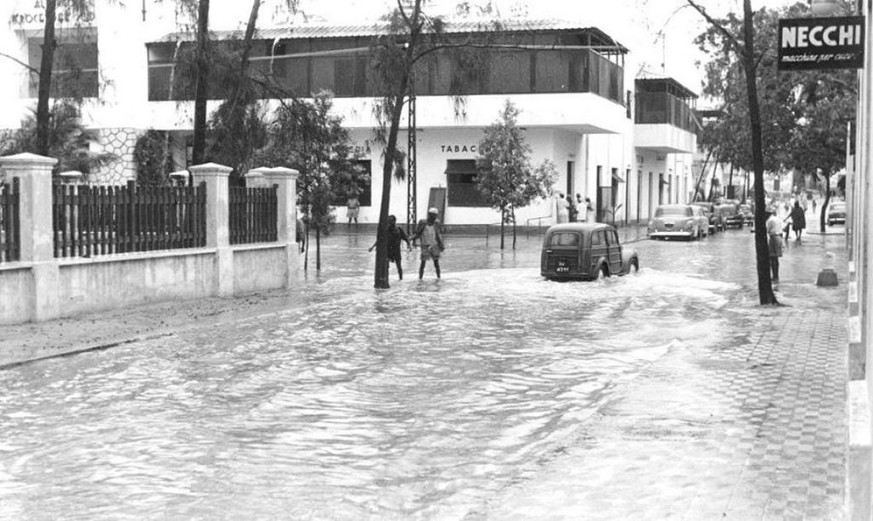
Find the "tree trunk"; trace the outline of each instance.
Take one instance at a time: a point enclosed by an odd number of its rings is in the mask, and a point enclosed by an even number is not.
[[[829,204],[831,188],[830,190],[830,174],[822,168],[825,185],[825,198],[820,210],[819,225],[820,223],[820,232],[824,233],[826,230],[826,223],[827,209]]]
[[[733,194],[733,185],[732,183],[733,179],[734,165],[732,162],[729,174],[729,181],[727,186],[725,190],[726,190],[725,197],[733,199],[735,194]]]
[[[316,271],[320,271],[321,267],[320,244],[321,230],[320,226],[316,226]]]
[[[206,131],[206,116],[207,108],[209,63],[208,54],[208,28],[209,0],[199,0],[196,41],[197,47],[197,64],[194,109],[194,130],[192,160],[194,164],[201,164],[205,162]]]
[[[502,208],[501,211],[500,235],[500,249],[503,250],[504,248],[504,234],[505,230],[506,210],[505,208]]]
[[[770,270],[768,240],[766,226],[765,211],[762,135],[756,80],[756,67],[754,53],[754,38],[753,15],[751,4],[751,0],[744,0],[744,37],[745,43],[742,58],[745,71],[748,99],[752,141],[752,152],[756,209],[755,216],[755,239],[756,261],[758,280],[759,301],[761,305],[778,304],[772,286]]]
[[[386,289],[390,287],[389,280],[389,267],[387,247],[387,238],[386,234],[388,217],[390,209],[390,194],[393,177],[394,157],[396,153],[397,140],[403,105],[404,96],[393,96],[393,102],[389,132],[383,165],[383,177],[382,194],[377,234],[376,263],[375,268],[374,285],[375,289]],[[403,83],[406,84],[408,80]]]
[[[309,225],[308,220],[305,224],[305,244],[304,267],[304,271],[308,270],[308,266],[309,244],[310,244],[309,239]]]
[[[513,239],[513,243],[512,247],[514,251],[516,249],[517,235],[517,224],[515,215],[514,206],[511,211],[512,225]]]
[[[714,149],[710,149],[706,157],[696,183],[693,197],[692,202],[696,201],[698,200],[699,188],[700,184],[705,176],[706,167],[708,166],[709,160],[712,154]]]
[[[56,5],[56,0],[47,0],[45,14],[44,37],[39,75],[37,111],[36,116],[36,153],[43,156],[50,156],[50,112],[49,105],[51,90],[52,74],[54,51],[56,47],[55,33]]]

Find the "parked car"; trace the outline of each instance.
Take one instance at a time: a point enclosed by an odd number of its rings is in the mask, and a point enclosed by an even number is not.
[[[700,207],[686,204],[660,205],[656,210],[654,216],[648,223],[648,236],[654,239],[668,239],[673,238],[698,239],[708,234],[709,220]]]
[[[709,234],[725,229],[725,225],[723,217],[716,209],[716,205],[710,202],[701,201],[690,203],[692,205],[701,207],[707,215],[709,223],[708,230]]]
[[[637,253],[633,250],[622,246],[615,228],[610,225],[602,223],[566,223],[551,226],[546,232],[541,253],[541,276],[551,280],[588,280],[615,275],[622,275],[639,270],[639,261]]]
[[[841,202],[833,202],[829,204],[827,214],[827,224],[830,225],[838,223],[845,224],[846,214],[846,206],[845,202]]]
[[[726,228],[742,228],[744,223],[744,217],[740,214],[738,205],[731,203],[727,203],[725,204],[718,205],[717,210],[722,216]]]
[[[741,204],[738,211],[743,217],[744,224],[749,225],[754,225],[754,213],[752,209],[751,205],[745,204]]]

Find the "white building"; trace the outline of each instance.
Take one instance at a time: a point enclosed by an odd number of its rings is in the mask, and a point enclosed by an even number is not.
[[[495,54],[482,81],[462,86],[466,95],[462,113],[456,112],[448,83],[453,60],[445,53],[435,55],[427,69],[417,72],[415,214],[408,207],[406,182],[397,182],[392,189],[391,210],[401,223],[414,215],[422,218],[428,206],[444,207],[443,221],[450,225],[498,223],[499,212],[484,206],[474,188],[476,149],[485,128],[495,121],[507,97],[520,109],[519,124],[525,128],[534,164],[549,158],[560,171],[555,191],[592,198],[601,221],[626,223],[649,219],[658,204],[689,201],[695,185],[692,160],[696,145],[693,93],[671,78],[633,78],[633,53],[598,28],[568,21],[505,21],[506,36],[517,46]],[[173,5],[95,0],[93,16],[78,17],[62,13],[59,25],[58,94],[86,96],[83,114],[87,126],[99,130],[101,148],[121,158],[102,172],[91,173],[91,181],[119,183],[136,176],[131,154],[138,137],[149,129],[171,131],[177,167],[186,168],[186,147],[193,129],[193,103],[189,89],[170,89],[170,76],[186,74],[173,66],[177,49],[183,52],[193,43],[193,35],[181,31]],[[270,3],[264,10],[254,49],[254,73],[266,75],[284,90],[303,96],[326,88],[335,93],[335,106],[372,171],[371,188],[362,196],[361,222],[377,222],[381,190],[381,150],[374,142],[372,107],[375,98],[366,78],[366,49],[377,30],[373,25],[347,26],[294,24]],[[21,64],[39,66],[42,37],[41,0],[23,0],[0,5],[0,16],[11,28],[0,35],[0,49],[13,59],[0,59],[0,75],[17,79],[0,85],[0,98],[7,109],[0,114],[0,128],[16,128],[35,104],[35,80]],[[210,22],[218,42],[232,42],[248,15],[248,2],[212,0]],[[552,222],[554,200],[539,201],[517,214],[518,224]],[[447,30],[454,34],[482,31],[474,21],[451,21]],[[398,142],[406,149],[408,135],[405,128]],[[220,97],[221,85],[210,85],[214,97]]]

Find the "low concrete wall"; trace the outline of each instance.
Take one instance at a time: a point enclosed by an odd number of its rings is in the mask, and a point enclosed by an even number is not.
[[[58,299],[60,316],[68,316],[73,313],[98,310],[116,306],[135,305],[149,302],[210,296],[214,293],[211,282],[214,277],[215,250],[197,249],[101,256],[88,259],[64,259],[60,265]]]
[[[228,167],[209,163],[190,167],[194,182],[206,184],[206,247],[67,258],[54,258],[52,169],[57,160],[29,154],[0,157],[0,179],[18,178],[21,186],[19,210],[20,230],[20,262],[0,263],[0,325],[67,317],[80,313],[160,301],[220,296],[290,287],[296,279],[299,255],[296,243],[296,171],[284,168],[260,168],[246,174],[247,186],[276,186],[277,207],[276,242],[230,246],[229,242]]]

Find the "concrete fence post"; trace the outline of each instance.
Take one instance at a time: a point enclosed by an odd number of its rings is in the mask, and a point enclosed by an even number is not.
[[[206,247],[216,249],[216,257],[214,287],[214,293],[220,296],[228,296],[233,294],[234,284],[233,252],[229,243],[229,175],[233,168],[213,163],[209,163],[189,167],[195,186],[205,181],[206,185]]]
[[[0,158],[0,171],[7,182],[16,177],[20,179],[20,229],[21,263],[32,263],[34,289],[33,294],[32,319],[37,321],[50,319],[59,316],[59,301],[57,288],[59,280],[59,266],[54,257],[54,240],[52,214],[53,195],[52,190],[52,170],[57,163],[57,159],[26,153]]]
[[[296,208],[298,171],[293,169],[281,167],[270,168],[262,167],[253,170],[246,174],[247,186],[256,187],[264,187],[277,186],[277,240],[285,245],[286,253],[286,287],[290,287],[295,279],[299,260],[299,252],[296,242],[296,225],[297,221]]]

